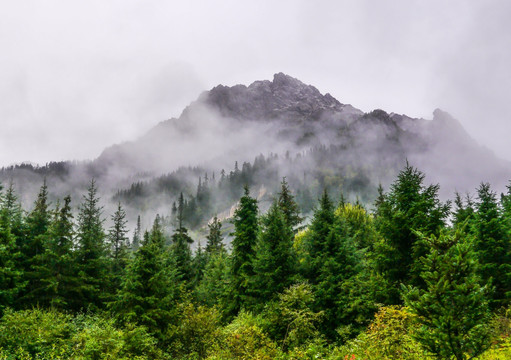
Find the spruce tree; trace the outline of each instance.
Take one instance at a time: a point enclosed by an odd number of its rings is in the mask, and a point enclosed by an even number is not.
[[[255,275],[252,280],[252,292],[257,303],[263,304],[276,296],[292,284],[295,276],[296,266],[296,258],[292,246],[293,233],[288,223],[285,215],[282,211],[277,201],[274,201],[267,214],[262,219],[262,224],[259,238],[257,243],[254,264],[254,269]]]
[[[85,309],[90,306],[95,307],[101,307],[103,299],[106,297],[104,290],[108,289],[109,285],[107,281],[108,262],[107,253],[107,247],[105,241],[106,236],[103,228],[102,209],[99,203],[95,181],[96,180],[92,179],[86,195],[84,195],[77,217],[76,244],[76,259],[79,270],[80,282],[82,286],[81,291],[81,306]]]
[[[291,228],[295,233],[299,224],[304,220],[300,215],[300,209],[293,196],[290,189],[285,177],[284,177],[281,183],[281,190],[279,194],[278,201],[278,205],[284,216],[287,226]]]
[[[127,268],[120,291],[118,291],[115,302],[109,303],[109,307],[122,322],[146,326],[149,331],[161,341],[165,338],[165,331],[172,322],[175,316],[173,310],[177,292],[176,286],[177,276],[175,266],[171,263],[172,259],[165,250],[164,237],[159,218],[156,218],[150,233],[145,231],[141,246],[135,253]]]
[[[179,198],[177,213],[177,228],[171,238],[172,242],[171,249],[171,254],[174,259],[176,266],[179,279],[188,283],[187,285],[191,286],[190,282],[193,276],[192,261],[192,255],[190,245],[194,242],[188,234],[188,230],[184,225],[184,211],[185,205],[182,192]]]
[[[141,240],[141,220],[140,215],[138,215],[137,220],[137,224],[133,234],[133,238],[132,240],[131,247],[132,251],[136,251],[139,248]]]
[[[46,178],[42,185],[34,205],[34,209],[29,213],[26,219],[26,233],[21,245],[22,259],[24,270],[25,278],[27,282],[23,295],[20,301],[25,305],[37,303],[37,298],[36,291],[41,287],[40,280],[40,276],[35,269],[40,265],[39,261],[40,257],[44,250],[44,244],[47,238],[49,225],[51,220],[51,216],[48,199],[48,191],[46,183]]]
[[[426,285],[424,289],[410,286],[404,288],[404,294],[405,304],[418,316],[418,320],[421,325],[415,333],[417,340],[430,352],[443,359],[459,359],[476,358],[490,346],[490,314],[488,306],[488,286],[482,286],[478,274],[478,262],[469,239],[458,229],[454,236],[443,232],[437,237],[433,236],[424,239],[432,249],[428,255],[421,260],[424,265],[421,275]]]
[[[475,249],[477,253],[480,264],[480,274],[484,282],[489,282],[491,280],[495,288],[491,305],[493,307],[503,306],[509,304],[511,293],[511,247],[509,234],[506,230],[505,222],[500,212],[499,206],[496,199],[496,194],[491,190],[490,185],[486,184],[481,184],[477,191],[478,195],[478,200],[476,206],[477,211],[475,225]]]
[[[80,309],[77,303],[81,295],[79,290],[80,286],[76,264],[73,257],[73,217],[70,205],[71,200],[70,196],[66,196],[62,208],[57,205],[55,211],[55,216],[49,228],[49,234],[45,242],[44,251],[39,257],[38,265],[36,270],[41,280],[40,285],[36,292],[38,302],[43,305],[61,309]]]
[[[376,225],[385,242],[385,246],[380,248],[381,252],[378,258],[380,262],[380,270],[386,277],[391,287],[393,303],[399,303],[399,289],[401,283],[407,284],[424,285],[420,275],[422,265],[419,259],[423,256],[427,255],[428,249],[418,238],[415,231],[419,231],[427,235],[438,235],[439,231],[445,226],[445,221],[449,213],[450,203],[442,204],[438,197],[439,185],[424,186],[425,175],[421,172],[407,163],[405,167],[399,174],[397,179],[391,186],[389,193],[380,195],[376,204]]]
[[[250,294],[250,280],[254,274],[253,262],[258,231],[258,209],[257,200],[251,197],[248,186],[244,186],[244,195],[240,198],[239,205],[235,212],[233,221],[234,227],[232,246],[232,263],[231,267],[232,277],[232,306],[231,311],[236,313],[246,304],[252,302],[252,294]]]
[[[206,235],[207,240],[206,249],[205,249],[207,254],[210,255],[224,250],[222,233],[221,232],[222,224],[219,220],[217,216],[215,215],[212,222],[208,224],[209,232],[207,236]]]
[[[126,214],[119,201],[116,212],[112,216],[112,226],[109,231],[108,240],[110,248],[111,264],[111,271],[110,275],[113,289],[117,289],[120,285],[121,279],[124,273],[128,258],[129,240],[127,236],[128,231],[126,227],[127,222],[126,218]]]

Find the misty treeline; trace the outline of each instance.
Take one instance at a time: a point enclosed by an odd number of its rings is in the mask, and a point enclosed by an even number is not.
[[[96,183],[92,180],[74,215],[69,195],[51,204],[48,198],[48,185],[44,182],[30,212],[23,209],[11,183],[0,194],[0,359],[108,359],[374,359],[473,358],[502,359],[511,357],[509,335],[511,331],[511,188],[499,197],[486,182],[479,186],[474,197],[457,195],[452,203],[438,200],[439,185],[424,185],[424,173],[407,164],[386,192],[381,186],[371,211],[342,197],[333,198],[326,189],[315,204],[310,222],[306,223],[288,180],[280,179],[280,188],[265,213],[247,185],[240,179],[238,205],[231,220],[232,233],[226,233],[227,222],[214,217],[207,226],[206,242],[192,251],[192,241],[185,221],[187,205],[181,192],[172,213],[172,232],[158,214],[150,227],[144,230],[138,220],[133,234],[129,236],[125,212],[120,202],[111,217],[111,226],[107,229]],[[201,180],[195,199],[199,203],[204,191],[221,191],[221,187],[210,187],[213,177]],[[221,174],[218,183],[234,175]],[[229,247],[225,242],[226,236],[233,237]]]

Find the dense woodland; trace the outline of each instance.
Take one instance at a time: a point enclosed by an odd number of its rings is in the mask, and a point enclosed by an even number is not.
[[[30,211],[23,209],[12,184],[2,189],[0,207],[0,359],[417,359],[433,357],[444,359],[509,359],[511,342],[511,188],[499,197],[486,182],[480,185],[473,197],[456,194],[453,203],[439,201],[439,185],[425,185],[423,173],[407,164],[387,190],[380,188],[370,211],[358,202],[350,203],[341,196],[332,196],[326,189],[314,204],[310,221],[303,221],[303,192],[293,188],[283,178],[268,211],[260,211],[258,201],[249,190],[250,178],[242,178],[242,169],[210,179],[201,179],[194,198],[178,194],[168,216],[156,216],[151,227],[143,230],[140,222],[128,224],[122,202],[109,218],[110,227],[105,227],[105,217],[94,179],[75,211],[70,196],[50,204],[47,183],[43,183]],[[197,226],[216,210],[209,200],[223,190],[240,202],[229,225],[215,217],[207,224],[206,243],[194,246],[188,230]],[[135,199],[137,186],[117,198]],[[228,178],[237,180],[223,187]]]

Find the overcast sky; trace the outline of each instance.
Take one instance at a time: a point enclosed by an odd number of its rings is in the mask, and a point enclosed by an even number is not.
[[[379,0],[327,1],[170,1],[100,0],[94,1],[46,0],[0,1],[0,166],[23,161],[43,163],[53,160],[96,158],[106,146],[135,138],[162,120],[176,116],[203,91],[221,83],[226,85],[249,84],[254,80],[271,79],[274,73],[283,72],[315,86],[323,93],[329,92],[340,101],[368,111],[378,108],[415,117],[432,118],[433,109],[440,107],[459,119],[471,135],[502,157],[511,160],[511,20],[511,1],[430,1],[383,1]]]

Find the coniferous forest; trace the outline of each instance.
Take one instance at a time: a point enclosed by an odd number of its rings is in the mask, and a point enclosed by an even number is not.
[[[0,210],[0,359],[409,359],[511,359],[511,191],[498,195],[488,183],[481,183],[472,196],[455,194],[453,201],[441,202],[438,185],[428,185],[420,170],[407,163],[387,190],[380,186],[375,202],[366,205],[325,190],[312,205],[312,215],[305,220],[304,193],[292,188],[284,177],[268,209],[263,211],[249,186],[250,180],[239,178],[235,188],[199,181],[197,195],[191,200],[180,193],[169,207],[169,214],[157,215],[146,230],[139,219],[136,224],[128,223],[122,200],[130,193],[118,194],[118,204],[114,213],[105,214],[95,181],[91,179],[88,190],[79,200],[68,196],[53,202],[49,198],[49,183],[44,182],[31,207],[24,209],[12,183],[2,188]],[[195,244],[189,232],[216,211],[208,200],[227,190],[238,202],[232,218],[222,220],[215,215],[206,226],[205,243]]]

